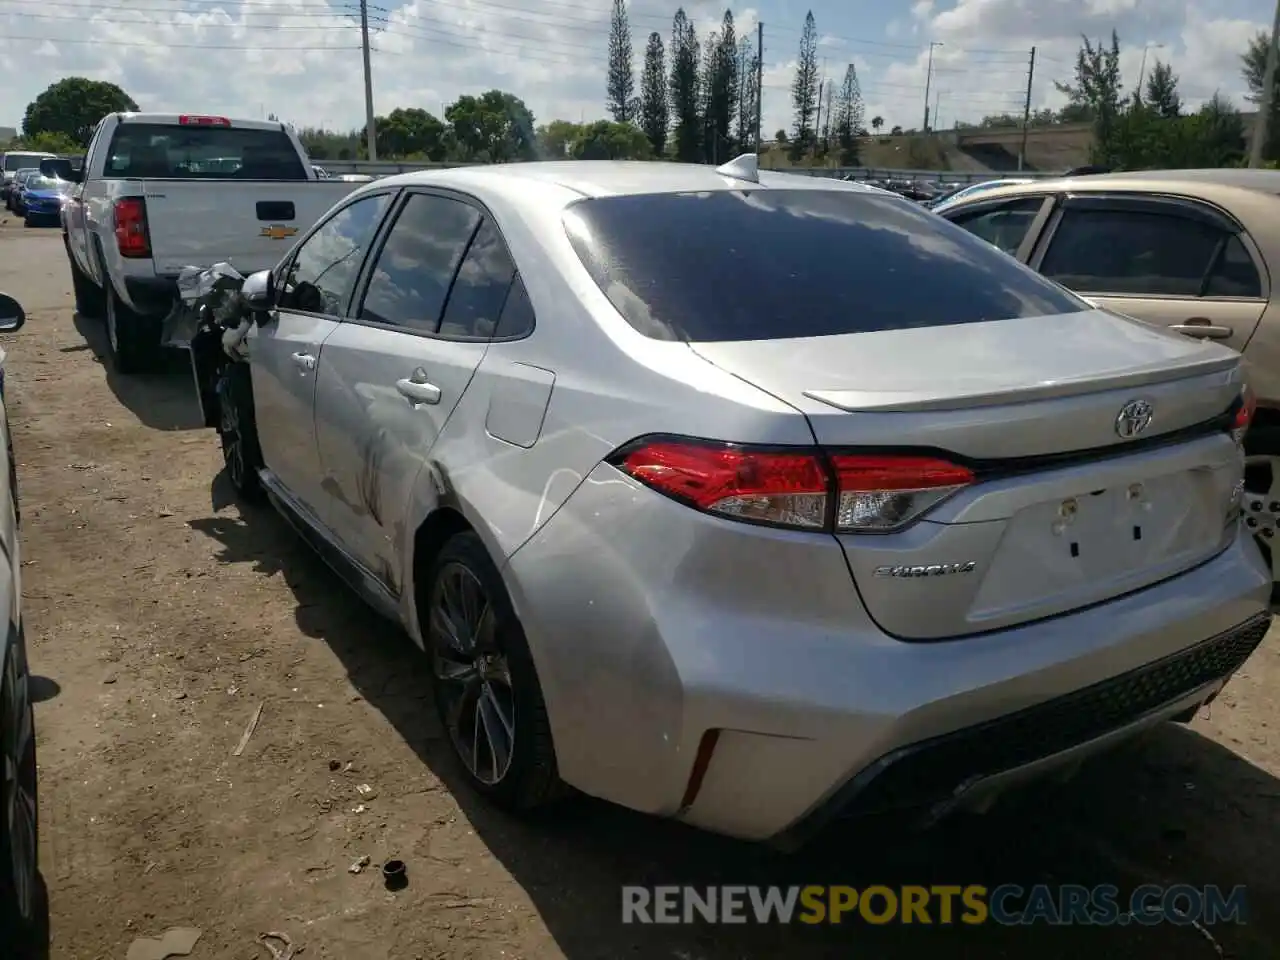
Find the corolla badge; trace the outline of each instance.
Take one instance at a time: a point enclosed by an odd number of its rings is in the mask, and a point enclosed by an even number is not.
[[[1117,415],[1115,422],[1115,430],[1118,436],[1123,439],[1133,439],[1147,430],[1153,419],[1154,411],[1153,406],[1150,402],[1143,400],[1133,400],[1123,406]]]
[[[976,570],[976,561],[960,562],[923,565],[890,565],[877,567],[874,571],[874,576],[892,578],[912,578],[945,576],[971,573]]]

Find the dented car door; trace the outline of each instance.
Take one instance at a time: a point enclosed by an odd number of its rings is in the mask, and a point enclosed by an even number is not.
[[[361,282],[350,316],[326,343],[317,389],[316,412],[317,436],[329,507],[326,523],[346,548],[394,594],[403,580],[399,565],[410,496],[429,454],[485,354],[514,273],[509,253],[495,227],[480,208],[457,196],[432,192],[409,192]]]

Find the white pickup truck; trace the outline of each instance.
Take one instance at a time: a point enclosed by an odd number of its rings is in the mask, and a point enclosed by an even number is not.
[[[277,121],[233,120],[221,117],[118,112],[104,117],[95,130],[76,178],[81,184],[64,204],[62,220],[77,309],[84,316],[105,318],[113,365],[122,374],[145,372],[159,354],[162,321],[175,303],[178,273],[186,266],[208,266],[226,260],[244,275],[274,266],[295,238],[357,184],[319,179],[293,131]]]

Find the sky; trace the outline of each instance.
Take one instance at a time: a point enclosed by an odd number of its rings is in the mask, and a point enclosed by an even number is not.
[[[731,6],[740,36],[764,23],[764,136],[793,127],[790,91],[806,11],[815,14],[822,70],[837,86],[851,62],[859,77],[868,122],[880,115],[885,128],[922,126],[930,50],[933,66],[928,95],[936,129],[1023,107],[1033,46],[1032,108],[1058,107],[1065,101],[1053,82],[1070,80],[1081,37],[1121,36],[1123,82],[1129,90],[1157,58],[1169,62],[1179,76],[1184,100],[1193,106],[1220,91],[1245,107],[1238,58],[1252,35],[1271,26],[1273,0],[1032,0],[756,0],[751,6]],[[297,125],[349,129],[364,125],[358,0],[0,0],[0,126],[19,126],[26,104],[53,82],[73,74],[117,83],[146,111],[213,114],[249,118],[274,114]],[[498,87],[524,99],[539,124],[557,118],[576,122],[603,118],[610,0],[370,0],[373,93],[376,113],[414,105],[437,115],[457,96]],[[648,34],[657,31],[668,45],[676,2],[631,0],[629,7],[637,80]],[[702,38],[718,25],[725,6],[694,0],[683,5]]]

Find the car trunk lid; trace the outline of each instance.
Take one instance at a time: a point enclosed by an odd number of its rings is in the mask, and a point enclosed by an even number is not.
[[[711,362],[792,404],[806,415],[819,445],[831,451],[920,452],[970,467],[975,479],[913,524],[888,532],[839,532],[853,578],[871,614],[887,632],[908,639],[942,639],[1006,627],[1096,603],[1178,574],[1218,553],[1233,538],[1242,457],[1227,428],[1241,388],[1239,360],[1231,351],[1100,310],[1065,315],[793,340],[698,343],[689,346]],[[1149,411],[1149,424],[1133,429],[1135,404]]]

